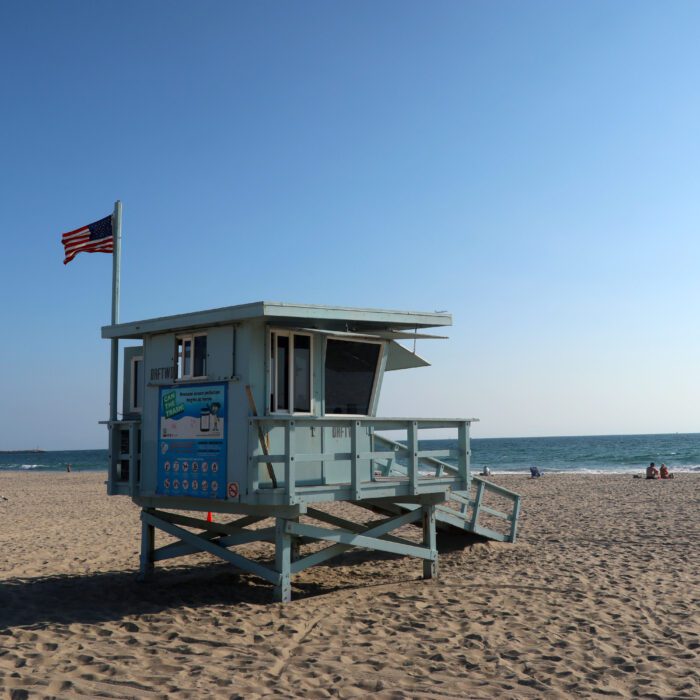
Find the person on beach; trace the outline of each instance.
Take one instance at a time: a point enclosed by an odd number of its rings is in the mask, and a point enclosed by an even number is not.
[[[666,465],[662,463],[660,470],[660,479],[668,479],[672,478]]]
[[[646,471],[646,479],[659,479],[659,472],[656,467],[654,462],[651,462],[649,466]]]
[[[531,474],[531,478],[536,478],[542,476],[544,472],[540,470],[537,466],[532,466],[530,469]]]

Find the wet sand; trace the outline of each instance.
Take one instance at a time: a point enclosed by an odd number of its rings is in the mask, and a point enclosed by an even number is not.
[[[524,495],[519,540],[513,545],[441,538],[440,581],[421,581],[422,562],[358,550],[293,577],[293,603],[285,605],[271,603],[271,586],[253,576],[239,575],[207,554],[157,564],[155,577],[148,586],[135,582],[140,530],[137,509],[127,497],[106,497],[103,473],[0,473],[0,556],[0,697],[224,698],[299,697],[447,698],[700,697],[700,475],[682,474],[671,482],[636,480],[628,476],[546,475],[543,479],[497,476],[492,480]],[[266,544],[249,545],[248,556],[270,556]],[[354,507],[345,505],[335,512],[350,514]]]

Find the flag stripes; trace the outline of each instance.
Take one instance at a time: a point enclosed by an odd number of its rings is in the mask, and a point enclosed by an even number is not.
[[[65,254],[64,265],[71,261],[79,252],[89,252],[114,253],[114,240],[112,226],[112,217],[108,216],[96,222],[63,234],[62,239]]]

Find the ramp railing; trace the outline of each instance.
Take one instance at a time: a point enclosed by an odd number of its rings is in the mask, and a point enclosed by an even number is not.
[[[454,492],[449,494],[449,500],[458,507],[460,515],[464,518],[466,529],[479,535],[500,541],[515,542],[521,502],[521,497],[518,493],[477,476],[471,478],[470,490],[466,493]],[[441,512],[448,510],[441,507]],[[491,504],[486,503],[487,497]]]
[[[517,493],[479,477],[469,475],[467,488],[463,491],[455,490],[449,492],[447,499],[449,505],[437,506],[437,516],[439,520],[491,539],[502,541],[514,542],[516,537],[521,498]],[[424,471],[432,470],[436,477],[446,473],[455,474],[458,468],[433,456],[427,455],[421,458],[421,467]],[[409,448],[405,445],[375,433],[374,440],[393,450],[397,457],[406,456]],[[394,457],[384,457],[383,471],[387,473],[401,473],[405,466]],[[487,499],[490,503],[495,500],[498,504],[498,508],[486,503]]]

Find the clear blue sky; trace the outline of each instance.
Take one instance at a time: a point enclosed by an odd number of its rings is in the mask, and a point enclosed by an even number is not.
[[[380,406],[382,415],[479,416],[475,436],[503,436],[698,431],[700,224],[700,2],[202,2],[85,2],[5,2],[0,5],[1,118],[0,256],[2,400],[0,404],[0,449],[105,447],[108,388],[109,343],[99,333],[110,317],[111,255],[82,255],[64,268],[59,234],[109,214],[117,197],[124,202],[122,321],[265,299],[419,310],[448,309],[455,318],[450,340],[418,343],[434,367],[389,375]]]

